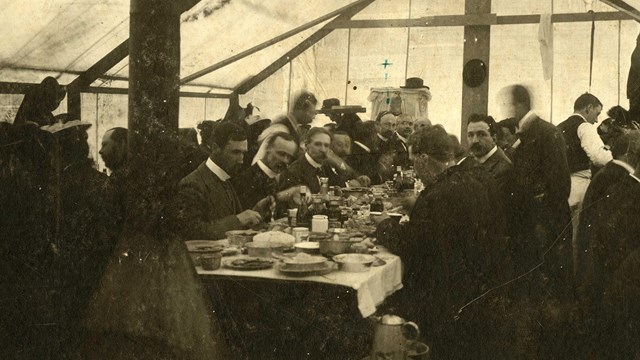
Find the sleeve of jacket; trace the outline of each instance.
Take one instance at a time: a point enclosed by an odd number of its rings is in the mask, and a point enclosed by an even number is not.
[[[176,214],[175,214],[178,231],[184,240],[199,239],[222,239],[226,237],[225,231],[241,229],[242,226],[239,220],[235,215],[231,215],[209,221],[207,219],[206,209],[202,205],[205,196],[201,188],[193,183],[180,183],[178,193],[174,206]]]
[[[554,200],[566,202],[569,196],[571,187],[570,173],[566,157],[565,144],[564,138],[559,130],[555,129],[545,140],[545,146],[541,147],[545,152],[545,156],[547,168],[545,172],[546,179],[546,187],[548,200]]]

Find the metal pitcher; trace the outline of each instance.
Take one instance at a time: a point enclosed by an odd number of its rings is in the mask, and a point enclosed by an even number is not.
[[[419,335],[419,327],[413,322],[409,322],[400,317],[393,315],[384,315],[379,317],[374,316],[370,317],[374,323],[374,338],[372,350],[370,358],[377,360],[381,359],[394,360],[402,360],[406,359],[407,345],[407,340],[416,340]]]

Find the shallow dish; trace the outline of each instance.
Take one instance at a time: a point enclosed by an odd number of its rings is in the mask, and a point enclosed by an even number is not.
[[[240,247],[244,246],[245,243],[252,241],[253,237],[259,233],[253,230],[232,230],[225,233],[227,237],[230,245],[234,245]]]
[[[236,270],[241,270],[246,271],[267,269],[272,267],[276,261],[269,259],[265,258],[253,257],[243,257],[241,258],[233,259],[229,259],[224,261],[223,265],[228,268]]]
[[[304,253],[298,253],[294,256],[290,257],[283,257],[282,260],[287,266],[288,269],[295,269],[304,270],[313,269],[326,263],[328,259],[322,256],[315,256]]]
[[[307,276],[320,275],[324,275],[329,273],[335,270],[335,263],[328,261],[323,264],[306,269],[293,268],[288,264],[281,263],[276,265],[276,269],[280,272],[286,275],[291,276],[296,276],[300,277]]]

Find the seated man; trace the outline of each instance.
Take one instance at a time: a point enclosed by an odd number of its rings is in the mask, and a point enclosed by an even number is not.
[[[367,176],[370,180],[371,184],[380,184],[383,182],[381,172],[387,173],[388,172],[393,173],[395,169],[386,167],[384,172],[383,167],[379,162],[381,158],[378,145],[379,143],[378,133],[376,129],[376,123],[372,121],[368,121],[358,125],[356,128],[351,154],[347,159],[347,163],[357,172]]]
[[[324,128],[316,127],[310,129],[307,133],[305,141],[306,149],[304,155],[294,162],[282,173],[278,190],[284,190],[293,186],[302,185],[307,186],[311,193],[319,193],[321,188],[320,177],[328,177],[330,186],[345,186],[344,179],[337,175],[326,162],[331,143],[331,134]]]
[[[280,201],[287,201],[291,200],[292,196],[297,193],[297,189],[286,190],[276,194],[277,186],[276,176],[284,171],[290,163],[296,156],[298,145],[292,135],[282,132],[277,132],[267,139],[265,156],[247,169],[232,177],[231,181],[238,195],[243,209],[250,209],[263,199],[270,196],[274,196]]]
[[[413,117],[407,114],[402,114],[398,116],[396,133],[394,134],[395,148],[394,167],[400,166],[404,169],[408,169],[412,165],[409,159],[408,146],[408,142],[409,136],[414,132],[414,121]]]
[[[433,126],[415,134],[410,141],[410,152],[416,174],[425,185],[412,210],[409,222],[400,225],[391,219],[382,219],[377,228],[377,240],[402,258],[405,266],[403,303],[408,305],[400,307],[413,312],[407,315],[417,321],[433,341],[433,349],[439,358],[471,358],[470,349],[482,344],[482,318],[491,315],[486,299],[471,306],[464,306],[486,291],[488,287],[496,285],[505,251],[495,243],[491,205],[485,186],[462,167],[453,165],[453,143],[443,127]],[[458,330],[467,333],[469,343],[457,342],[451,347]]]
[[[265,213],[271,204],[269,198],[260,202],[252,209],[244,211],[237,194],[229,180],[241,167],[247,148],[246,132],[237,125],[230,123],[222,123],[217,126],[212,139],[217,146],[212,152],[209,158],[194,171],[180,181],[176,203],[178,227],[184,239],[221,239],[225,237],[225,232],[230,230],[245,229],[258,224],[262,221],[261,212]]]

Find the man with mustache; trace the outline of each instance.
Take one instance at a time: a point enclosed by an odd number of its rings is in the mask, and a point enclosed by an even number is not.
[[[341,179],[334,173],[326,162],[332,141],[331,134],[324,128],[316,127],[310,129],[307,133],[305,141],[306,147],[306,151],[304,155],[295,161],[282,173],[278,189],[283,190],[289,189],[293,186],[306,185],[312,194],[319,193],[321,188],[320,181],[320,177],[328,177],[330,186],[345,186]]]
[[[507,192],[513,169],[513,165],[501,148],[497,146],[496,142],[498,129],[495,120],[490,116],[478,114],[472,114],[468,120],[467,131],[467,136],[470,154],[495,178],[499,189],[503,192]]]
[[[285,190],[276,194],[278,174],[282,173],[296,156],[299,145],[293,136],[287,133],[281,132],[277,132],[266,140],[266,152],[264,157],[253,165],[232,178],[231,181],[238,195],[243,209],[250,209],[263,199],[270,196],[275,196],[279,202],[283,202],[294,201],[293,198],[299,191],[297,187]]]
[[[248,147],[246,133],[241,127],[232,123],[223,123],[217,126],[212,139],[217,146],[212,151],[208,159],[195,170],[180,181],[176,203],[177,212],[176,217],[180,232],[184,239],[224,239],[226,231],[250,228],[260,223],[270,207],[272,199],[267,198],[257,204],[251,209],[244,210],[236,192],[229,179],[240,170]]]

